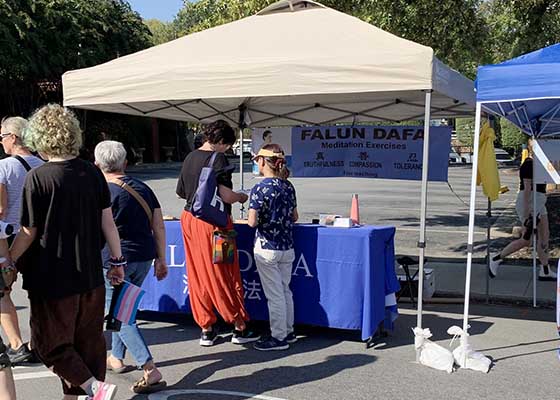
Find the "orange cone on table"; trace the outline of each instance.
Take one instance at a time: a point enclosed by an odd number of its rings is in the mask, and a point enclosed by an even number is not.
[[[352,200],[350,217],[353,223],[353,224],[357,225],[360,224],[359,209],[359,207],[358,194],[353,194],[352,196]]]

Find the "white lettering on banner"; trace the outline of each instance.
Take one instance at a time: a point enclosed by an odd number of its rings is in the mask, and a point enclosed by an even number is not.
[[[219,203],[219,207],[220,211],[224,211],[224,204],[221,198],[219,197],[218,192],[218,188],[216,188],[215,191],[214,195],[211,202],[211,206],[214,207]]]
[[[183,274],[183,282],[185,286],[183,290],[183,294],[184,294],[188,295],[189,293],[188,282],[188,278],[186,274]]]
[[[249,281],[243,279],[244,297],[245,299],[252,300],[261,300],[261,294],[262,288],[261,283],[255,280]]]
[[[298,276],[298,271],[299,269],[303,269],[306,273],[305,272],[305,277],[313,278],[313,276],[310,272],[308,265],[303,253],[302,253],[299,258],[295,268],[294,268],[292,276]]]
[[[256,266],[254,263],[252,255],[247,251],[242,249],[238,249],[238,255],[240,267],[240,272],[248,272],[252,270],[255,265],[254,271],[257,271]],[[298,276],[298,271],[301,270],[305,271],[305,273],[300,275],[308,278],[312,278],[314,277],[311,273],[307,262],[303,253],[299,257],[295,266],[293,270],[292,276]],[[169,262],[167,266],[175,268],[185,268],[185,261],[178,265],[175,256],[175,252],[178,245],[168,245],[169,251]]]
[[[183,267],[185,266],[185,262],[184,260],[182,264],[176,264],[175,257],[175,248],[178,246],[176,245],[168,245],[169,251],[169,262],[168,266],[171,267]]]
[[[240,267],[240,271],[242,272],[246,272],[250,271],[253,266],[253,259],[251,255],[248,251],[244,250],[238,249],[238,255]],[[241,254],[245,255],[247,259],[247,263],[245,268],[242,268],[242,265],[246,265],[245,264],[241,262]]]

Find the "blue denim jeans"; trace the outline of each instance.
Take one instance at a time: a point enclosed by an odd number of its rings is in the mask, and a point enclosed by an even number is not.
[[[122,324],[120,331],[112,333],[112,343],[111,354],[116,358],[120,360],[124,360],[127,348],[130,351],[138,367],[140,367],[144,365],[153,358],[137,325],[130,325]],[[153,261],[130,262],[125,268],[125,280],[137,286],[141,286],[151,267]],[[106,296],[105,310],[107,315],[109,309],[113,292],[113,288],[105,276]]]

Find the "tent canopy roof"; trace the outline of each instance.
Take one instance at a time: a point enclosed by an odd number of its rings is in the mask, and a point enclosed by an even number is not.
[[[183,37],[94,67],[67,72],[63,76],[64,104],[71,107],[206,123],[224,117],[237,125],[241,115],[248,126],[271,126],[380,121],[397,121],[422,118],[424,113],[424,91],[432,90],[432,118],[452,117],[472,114],[475,100],[472,82],[439,61],[431,48],[400,38],[353,17],[308,0],[283,0],[269,6],[253,16]]]
[[[487,111],[506,118],[515,124],[525,133],[536,136],[551,136],[560,134],[560,44],[556,44],[498,64],[479,67],[477,77],[477,101],[482,103],[482,107]]]

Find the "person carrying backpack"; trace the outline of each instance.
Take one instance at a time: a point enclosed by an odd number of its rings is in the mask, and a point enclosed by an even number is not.
[[[246,323],[250,319],[244,305],[243,289],[236,246],[233,238],[229,238],[231,259],[216,262],[215,251],[216,235],[232,233],[231,204],[247,202],[248,198],[246,194],[233,191],[232,170],[224,153],[235,143],[235,132],[227,122],[219,120],[208,126],[205,132],[205,143],[198,149],[193,151],[185,158],[178,181],[176,194],[187,201],[181,217],[181,226],[185,249],[190,303],[194,319],[202,329],[200,346],[212,346],[217,338],[217,332],[213,325],[218,321],[214,309],[220,314],[225,321],[234,325],[232,344],[243,344],[258,340],[260,336],[248,329]],[[204,196],[209,193],[209,197]]]

